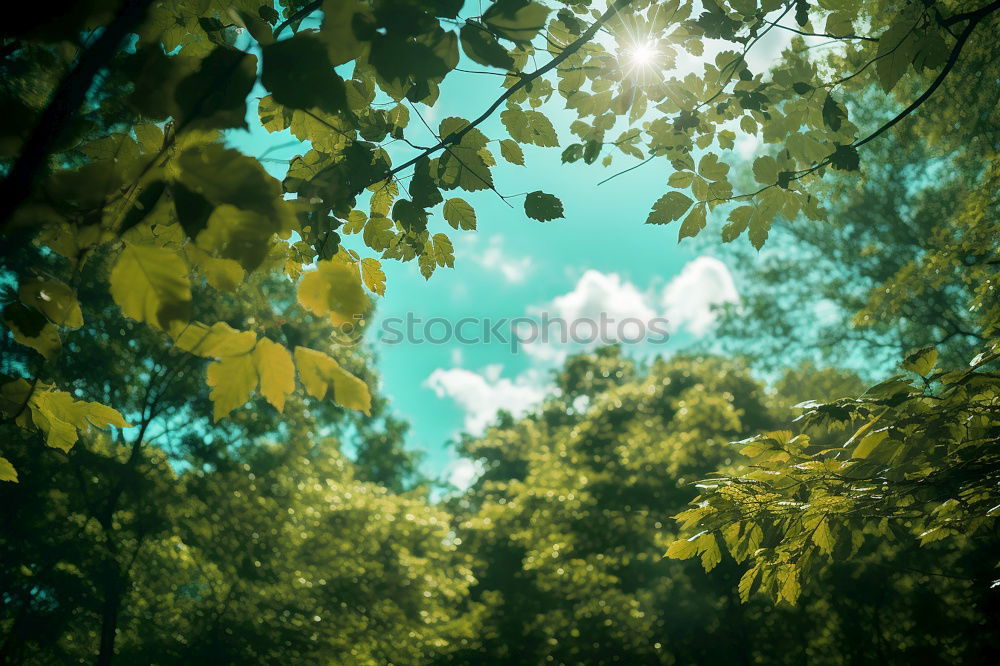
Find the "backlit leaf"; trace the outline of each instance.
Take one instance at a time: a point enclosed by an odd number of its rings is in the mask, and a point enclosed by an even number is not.
[[[164,248],[125,243],[110,275],[110,289],[112,297],[127,317],[168,330],[176,323],[184,323],[189,319],[191,304],[191,291],[187,265],[179,255]]]
[[[287,396],[295,390],[295,369],[290,352],[283,346],[274,342],[267,338],[260,338],[253,352],[253,357],[260,384],[260,392],[280,413],[284,406]]]
[[[318,261],[315,270],[304,274],[298,289],[298,302],[307,310],[318,316],[329,317],[334,326],[353,322],[365,312],[368,306],[368,301],[361,287],[359,275],[356,268],[339,260]]]
[[[335,360],[322,352],[298,346],[295,351],[295,362],[300,378],[308,394],[320,400],[324,399],[329,393],[334,401],[343,407],[369,413],[371,405],[371,398],[367,387],[364,382],[341,368]]]

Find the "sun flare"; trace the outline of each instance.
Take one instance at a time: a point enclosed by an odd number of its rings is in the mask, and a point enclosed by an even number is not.
[[[658,52],[654,44],[648,42],[635,45],[626,51],[626,57],[634,68],[641,68],[652,64],[658,56]]]

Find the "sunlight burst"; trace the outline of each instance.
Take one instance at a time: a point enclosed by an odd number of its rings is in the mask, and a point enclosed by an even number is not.
[[[635,45],[626,51],[626,55],[633,68],[641,68],[652,64],[658,56],[658,52],[654,44],[647,42]]]

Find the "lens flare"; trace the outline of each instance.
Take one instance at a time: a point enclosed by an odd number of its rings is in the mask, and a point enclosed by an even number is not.
[[[628,59],[634,68],[642,68],[652,64],[658,56],[658,52],[655,46],[651,43],[642,43],[634,46],[627,50],[626,55]]]

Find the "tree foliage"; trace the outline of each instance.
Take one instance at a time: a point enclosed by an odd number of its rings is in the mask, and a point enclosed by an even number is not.
[[[931,98],[967,52],[988,49],[995,5],[830,2],[704,2],[617,0],[601,9],[584,2],[542,4],[531,0],[500,0],[482,7],[481,14],[460,18],[461,2],[324,0],[286,3],[122,0],[108,3],[81,3],[71,12],[10,22],[4,29],[2,106],[17,120],[4,125],[0,156],[4,165],[0,218],[7,249],[32,241],[65,259],[48,276],[49,292],[74,318],[32,304],[30,296],[11,303],[4,320],[16,338],[48,359],[60,353],[60,331],[77,324],[74,274],[98,252],[114,254],[107,286],[123,313],[178,340],[193,326],[212,328],[217,322],[192,319],[191,285],[201,279],[222,292],[246,289],[273,273],[302,283],[301,305],[316,313],[328,307],[334,322],[363,310],[364,291],[385,292],[380,260],[417,260],[423,276],[453,265],[452,242],[431,227],[447,191],[496,192],[494,141],[507,162],[525,164],[524,146],[559,147],[559,132],[542,109],[556,97],[575,115],[563,160],[610,163],[621,157],[670,164],[670,189],[653,204],[649,223],[680,221],[679,238],[698,235],[720,205],[732,209],[722,236],[730,240],[744,234],[760,249],[777,216],[825,218],[812,187],[828,170],[857,171],[864,148]],[[287,394],[300,390],[363,410],[367,397],[345,377],[339,390],[321,350],[285,348],[299,377],[290,381],[286,356],[263,343],[260,354],[282,359],[282,372],[267,377],[254,370],[253,351],[225,351],[209,380],[220,418],[243,404],[257,386],[279,408]],[[477,118],[446,117],[432,130],[438,141],[423,148],[410,130],[411,112],[432,106],[463,56],[502,75],[497,96]],[[309,149],[290,160],[282,181],[270,176],[257,160],[225,146],[224,132],[246,126],[248,96],[258,82],[267,92],[258,103],[259,122],[271,132],[288,130]],[[828,57],[812,58],[800,38],[769,72],[750,71],[748,55],[774,29],[824,36],[840,44]],[[776,149],[753,163],[757,186],[740,194],[727,161],[738,131]],[[637,45],[654,49],[664,70],[710,51],[702,69],[665,78],[636,72],[626,54]],[[886,121],[856,125],[852,110],[875,84],[905,107]],[[552,194],[536,191],[524,197],[525,216],[541,221],[564,217],[564,205]],[[452,197],[443,216],[456,230],[475,228],[474,205]],[[509,136],[488,137],[480,125],[496,113]],[[394,161],[387,146],[396,141],[415,147],[413,156]],[[27,286],[40,277],[29,270],[7,277]],[[25,381],[50,384],[42,368]],[[798,29],[779,23],[793,12]]]
[[[997,653],[995,632],[982,629],[997,607],[997,59],[993,55],[1000,3],[972,0],[148,0],[61,3],[57,11],[13,12],[0,31],[0,595],[3,661],[128,663],[910,663],[930,651],[948,664],[984,661]],[[455,263],[453,234],[476,231],[481,197],[518,200],[526,220],[554,223],[572,214],[572,201],[542,190],[504,195],[503,169],[528,168],[537,150],[617,169],[605,182],[648,163],[666,170],[663,190],[649,193],[648,224],[676,227],[680,240],[712,228],[765,254],[745,275],[758,283],[725,314],[721,333],[756,343],[773,368],[803,361],[861,360],[868,376],[884,371],[885,358],[904,352],[902,371],[856,396],[856,376],[801,363],[771,391],[738,361],[685,356],[639,368],[613,348],[571,358],[556,377],[557,392],[522,420],[504,416],[483,436],[460,445],[484,470],[471,489],[434,506],[416,478],[414,456],[401,447],[406,429],[376,392],[365,349],[338,344],[344,331],[363,329],[375,295],[385,295],[384,261],[415,262],[425,279]],[[233,133],[254,123],[300,143],[278,177],[230,144]],[[439,103],[458,70],[489,75],[499,85],[478,116],[462,118]],[[761,72],[751,68],[764,38],[782,31],[796,34],[780,57]],[[569,113],[566,127],[553,123],[557,103]],[[742,165],[736,144],[757,146]]]

